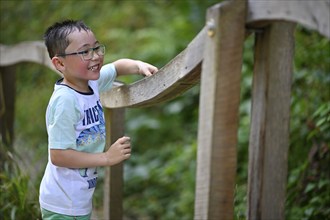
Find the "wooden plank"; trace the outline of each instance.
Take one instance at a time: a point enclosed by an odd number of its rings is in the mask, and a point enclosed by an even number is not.
[[[158,73],[153,76],[144,78],[141,80],[129,85],[122,85],[114,88],[110,91],[101,94],[101,99],[104,104],[104,107],[112,108],[131,107],[144,107],[167,101],[173,99],[197,84],[200,80],[201,65],[203,57],[203,51],[205,34],[206,32],[204,27],[201,31],[187,47],[187,48],[161,69]],[[0,45],[0,66],[5,66],[15,64],[21,62],[34,62],[45,66],[61,75],[54,67],[49,58],[47,50],[43,42],[39,41],[33,41],[29,42],[23,42],[12,46]]]
[[[123,219],[123,163],[119,164],[105,168],[104,193],[104,200],[103,219],[118,220]],[[125,113],[125,109],[110,109],[104,108],[105,117],[106,125],[107,139],[106,143],[108,147],[118,139],[124,135]]]
[[[153,105],[173,99],[197,84],[200,80],[201,64],[203,57],[204,40],[206,33],[205,27],[187,47],[187,48],[151,77],[147,77],[141,80],[128,85],[123,85],[101,94],[101,99],[105,107],[111,108],[132,107],[145,107]]]
[[[32,62],[40,64],[45,66],[49,68],[57,73],[61,75],[55,68],[51,62],[46,47],[42,41],[30,41],[28,42],[21,42],[21,43],[10,46],[0,44],[0,66],[6,66],[11,65],[22,62]]]
[[[250,135],[249,152],[248,194],[248,219],[284,219],[284,211],[286,184],[288,150],[289,142],[290,102],[291,92],[291,82],[293,67],[294,45],[294,38],[293,34],[295,25],[291,23],[281,22],[275,22],[261,33],[257,34],[256,39],[254,73],[253,80],[252,107],[252,114]]]
[[[268,1],[252,0],[248,0],[247,27],[254,27],[259,26],[261,21],[271,21],[278,20],[295,22],[312,29],[317,31],[321,34],[330,39],[330,0],[292,0],[286,1],[276,0]]]
[[[194,217],[196,220],[207,219],[233,219],[234,216],[233,211],[236,170],[236,154],[239,113],[240,85],[241,75],[243,43],[245,36],[245,1],[237,0],[216,5],[208,10],[207,16],[208,36],[206,39],[202,69],[198,139],[197,167],[195,204],[195,213]]]

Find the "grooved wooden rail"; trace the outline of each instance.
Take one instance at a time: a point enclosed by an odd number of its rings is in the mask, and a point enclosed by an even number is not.
[[[251,0],[231,0],[209,7],[205,26],[184,50],[154,75],[128,85],[121,85],[101,95],[107,121],[108,143],[112,142],[124,134],[124,107],[145,107],[168,101],[201,82],[196,183],[195,206],[195,220],[218,219],[233,219],[233,211],[236,170],[236,155],[241,68],[244,39],[256,29],[255,57],[252,96],[252,113],[249,149],[248,200],[247,219],[284,219],[284,209],[288,155],[291,85],[294,44],[294,32],[296,22],[318,32],[330,39],[330,0],[313,1],[295,0],[286,1],[278,0],[269,1]],[[35,62],[54,69],[50,62],[45,48],[41,42],[26,42],[13,46],[0,45],[0,66],[6,66],[25,61]],[[104,205],[104,219],[123,219],[122,202],[123,164],[106,169]],[[6,96],[5,89],[1,89],[0,101]]]

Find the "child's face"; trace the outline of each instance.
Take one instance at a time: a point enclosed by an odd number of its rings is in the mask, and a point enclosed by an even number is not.
[[[70,79],[71,82],[84,83],[88,83],[88,80],[97,80],[100,75],[100,70],[103,64],[103,56],[99,56],[95,51],[93,54],[93,58],[89,60],[85,61],[81,55],[75,55],[65,56],[63,59],[64,68],[63,72],[62,72],[65,78]],[[83,31],[85,30],[80,31],[77,30],[69,34],[68,38],[70,43],[68,47],[65,49],[65,53],[72,53],[84,51],[89,49],[94,48],[100,44],[96,39],[92,31]]]

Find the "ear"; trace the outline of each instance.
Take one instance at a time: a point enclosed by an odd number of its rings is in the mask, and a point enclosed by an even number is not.
[[[62,73],[64,72],[65,68],[63,61],[60,57],[55,56],[55,58],[54,56],[51,60],[55,68]]]

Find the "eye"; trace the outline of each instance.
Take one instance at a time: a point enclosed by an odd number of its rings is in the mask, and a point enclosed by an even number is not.
[[[94,51],[98,51],[100,48],[100,46],[95,46],[97,47],[93,48]]]
[[[85,55],[89,54],[89,50],[85,50],[77,53],[84,55]]]

